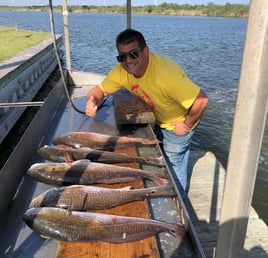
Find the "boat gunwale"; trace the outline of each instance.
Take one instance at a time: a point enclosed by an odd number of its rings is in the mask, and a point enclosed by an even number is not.
[[[1,184],[0,191],[1,196],[5,196],[5,199],[2,199],[0,203],[0,229],[4,228],[5,222],[5,217],[8,213],[9,207],[24,176],[32,161],[34,156],[36,156],[38,146],[39,146],[42,141],[43,136],[46,135],[47,129],[53,124],[58,110],[63,104],[64,97],[64,93],[61,79],[54,87],[48,96],[44,104],[40,108],[35,115],[33,119],[1,170],[0,173],[0,180]]]

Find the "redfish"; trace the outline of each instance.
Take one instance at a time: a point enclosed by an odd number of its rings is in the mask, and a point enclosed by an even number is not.
[[[81,147],[89,147],[95,149],[109,150],[108,151],[131,146],[138,145],[152,145],[160,142],[155,138],[138,138],[122,136],[113,136],[104,134],[89,132],[70,132],[68,133],[56,136],[53,140],[54,145],[62,144],[76,148]]]
[[[84,211],[92,209],[107,209],[123,204],[139,200],[143,200],[147,197],[159,196],[163,195],[168,196],[174,196],[175,193],[171,185],[152,187],[150,188],[132,189],[130,187],[126,187],[117,189],[112,189],[100,187],[93,186],[77,185],[72,185],[72,186],[52,188],[33,199],[29,207],[31,208],[42,207],[55,207],[64,208],[70,210]]]
[[[149,171],[127,167],[117,166],[115,165],[91,162],[88,160],[78,160],[80,161],[75,161],[70,164],[66,163],[36,163],[31,166],[27,172],[27,174],[33,177],[37,180],[44,183],[55,185],[73,185],[71,184],[88,185],[98,183],[111,184],[135,181],[141,179],[147,179],[155,182],[156,184],[161,185],[169,183],[169,180],[163,176]]]
[[[42,207],[44,208],[31,208],[26,211],[23,217],[24,222],[34,231],[43,236],[50,237],[58,240],[74,242],[98,242],[100,241],[114,243],[123,243],[140,240],[162,232],[166,232],[178,239],[182,240],[187,231],[182,225],[157,220],[142,218],[106,214],[75,211],[70,212],[60,208]]]
[[[122,153],[117,153],[109,151],[98,150],[87,147],[82,147],[77,149],[64,145],[53,146],[49,146],[45,145],[45,146],[39,149],[38,152],[41,156],[47,160],[55,162],[66,162],[65,154],[67,154],[71,161],[74,161],[84,159],[88,159],[94,162],[109,163],[122,163],[131,162],[152,164],[160,166],[164,166],[165,165],[163,157],[144,157],[129,155]]]

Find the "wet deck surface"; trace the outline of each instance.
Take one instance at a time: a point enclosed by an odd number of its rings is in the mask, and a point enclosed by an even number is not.
[[[49,257],[114,257],[197,257],[189,237],[184,238],[184,244],[178,239],[174,238],[168,234],[162,233],[157,236],[128,244],[86,243],[70,243],[62,242],[51,239],[44,239],[27,227],[22,221],[22,217],[32,198],[52,187],[42,183],[36,183],[30,176],[25,176],[23,181],[12,205],[8,218],[4,234],[0,239],[0,257],[19,257],[23,258],[36,257],[40,258]],[[40,147],[46,144],[51,145],[52,136],[71,131],[90,131],[114,135],[126,135],[136,137],[147,137],[151,136],[152,131],[145,126],[133,126],[126,129],[120,127],[120,133],[114,121],[114,114],[112,111],[112,101],[109,98],[95,118],[89,118],[74,111],[68,106],[59,119],[59,124],[55,131],[47,133],[49,137],[45,137]],[[181,223],[181,215],[177,198],[158,197],[152,199],[125,205],[114,209],[113,211],[125,215],[148,217],[175,223]],[[137,153],[142,156],[160,156],[158,147],[140,147],[126,150],[130,153]],[[165,169],[155,166],[143,165],[144,169],[166,175]],[[135,182],[133,187],[141,187],[145,184],[146,188],[156,185],[152,182],[146,181]],[[78,108],[83,110],[85,103],[85,97],[75,101]],[[134,167],[138,164],[132,164]],[[37,162],[41,162],[37,158]]]
[[[191,151],[189,169],[191,174],[191,178],[188,196],[190,200],[190,204],[187,205],[189,213],[198,235],[207,258],[212,258],[215,251],[216,244],[219,227],[219,222],[224,186],[225,174],[226,172],[212,152],[199,151]],[[268,227],[258,216],[254,209],[251,206],[250,215],[244,247],[244,249],[241,255],[242,258],[268,258]]]

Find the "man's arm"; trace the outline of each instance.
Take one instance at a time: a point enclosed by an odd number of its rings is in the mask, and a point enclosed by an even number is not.
[[[190,128],[200,119],[208,103],[208,98],[204,91],[203,92],[200,88],[200,91],[196,99],[193,104],[189,110],[189,111],[185,118],[184,123]]]
[[[87,100],[85,109],[86,115],[90,116],[95,116],[99,105],[100,105],[102,101],[106,95],[101,89],[99,86],[96,86],[90,90],[87,96]]]
[[[200,88],[200,91],[197,97],[192,105],[189,110],[189,111],[186,116],[184,121],[177,121],[175,124],[174,132],[177,134],[185,134],[189,132],[193,126],[201,117],[208,103],[208,98],[204,91],[203,92]]]

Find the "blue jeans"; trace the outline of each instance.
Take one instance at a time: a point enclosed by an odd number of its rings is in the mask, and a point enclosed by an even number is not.
[[[190,145],[192,137],[196,131],[194,130],[184,135],[177,135],[171,130],[167,130],[156,126],[155,131],[158,139],[162,142],[162,146],[167,163],[168,166],[171,172],[172,173],[177,184],[183,199],[185,199],[186,195],[185,191],[187,187],[188,175],[187,171],[189,154],[190,152]]]

